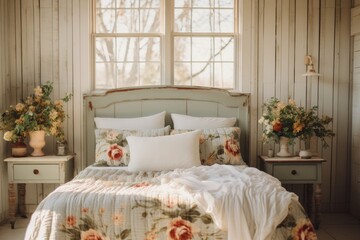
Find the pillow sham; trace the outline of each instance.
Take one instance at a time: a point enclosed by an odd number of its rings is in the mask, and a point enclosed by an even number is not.
[[[231,118],[213,117],[195,117],[191,116],[172,113],[171,116],[172,120],[174,124],[174,129],[184,129],[188,130],[203,129],[209,129],[225,127],[233,127],[236,121],[235,117]]]
[[[109,129],[132,130],[139,130],[152,129],[163,128],[165,125],[165,119],[166,111],[164,111],[157,114],[152,115],[143,117],[133,118],[111,118],[95,117],[94,119],[96,126],[96,128],[105,129]]]
[[[125,166],[129,164],[130,158],[130,154],[129,147],[127,142],[126,137],[131,136],[144,136],[151,137],[169,135],[170,131],[170,126],[166,126],[168,127],[163,128],[144,130],[129,130],[107,129],[96,129],[95,132],[96,143],[95,156],[95,161],[94,166]]]
[[[200,131],[194,131],[175,135],[152,137],[142,137],[130,136],[126,138],[129,144],[131,153],[131,160],[128,166],[128,170],[133,172],[140,171],[154,171],[173,170],[179,168],[188,168],[201,165],[199,154],[199,143]]]
[[[240,150],[240,144],[239,140],[241,131],[239,127],[229,127],[227,128],[201,129],[200,144],[200,157],[202,165],[224,164],[237,165],[246,165],[242,158]],[[171,131],[171,135],[182,133],[190,131],[190,130],[175,129]]]

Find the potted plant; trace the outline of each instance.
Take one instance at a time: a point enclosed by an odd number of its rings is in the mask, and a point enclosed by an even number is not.
[[[331,137],[335,135],[332,130],[325,128],[332,120],[332,118],[325,116],[321,118],[317,115],[317,109],[316,105],[309,110],[306,110],[302,107],[297,106],[293,99],[289,99],[288,103],[286,104],[278,99],[273,97],[268,102],[263,105],[264,109],[263,116],[259,119],[259,123],[264,125],[262,138],[264,143],[271,141],[280,142],[280,152],[276,155],[282,157],[287,157],[292,155],[288,152],[288,143],[293,143],[294,138],[298,138],[301,140],[308,140],[313,136],[320,137],[324,147],[327,147],[326,137]]]
[[[71,99],[71,94],[66,94],[66,96],[58,100],[53,101],[50,96],[53,90],[53,85],[49,81],[45,84],[34,88],[34,93],[17,103],[15,107],[11,106],[8,110],[1,114],[0,123],[0,130],[5,130],[4,140],[16,142],[19,139],[29,136],[30,140],[29,144],[34,148],[34,152],[30,155],[35,156],[43,156],[44,154],[41,149],[45,144],[44,136],[47,135],[55,136],[58,142],[65,142],[64,132],[62,124],[65,119],[66,115],[63,108],[63,104],[67,102]],[[40,139],[36,141],[36,137],[40,137]]]

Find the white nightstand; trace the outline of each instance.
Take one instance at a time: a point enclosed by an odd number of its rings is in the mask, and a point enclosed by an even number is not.
[[[8,178],[9,184],[8,189],[9,215],[11,227],[13,230],[16,219],[16,201],[15,184],[18,184],[18,189],[19,199],[18,203],[19,207],[19,211],[22,217],[26,217],[24,209],[25,193],[25,183],[55,183],[62,184],[72,179],[73,177],[74,155],[69,155],[67,156],[53,156],[31,157],[9,158],[4,160],[8,165]]]
[[[282,157],[276,157],[258,156],[261,160],[261,166],[262,170],[271,175],[279,179],[282,184],[306,184],[308,197],[307,202],[307,208],[309,216],[313,216],[313,222],[316,229],[318,229],[320,222],[319,210],[321,202],[321,164],[326,161],[319,157],[313,157],[309,159],[302,159],[299,157],[290,157],[286,158]],[[314,210],[312,206],[313,194],[313,190],[315,186],[315,196],[314,201],[315,203]]]

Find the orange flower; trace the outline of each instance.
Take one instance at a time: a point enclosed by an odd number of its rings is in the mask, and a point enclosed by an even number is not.
[[[313,226],[309,220],[305,219],[301,219],[297,224],[295,228],[294,228],[292,232],[293,238],[295,240],[317,240],[317,237],[315,232]]]
[[[71,215],[67,217],[67,225],[71,227],[75,226],[76,224],[76,217]]]
[[[112,160],[117,160],[117,161],[121,159],[123,156],[123,150],[121,146],[120,148],[120,146],[116,144],[111,144],[109,148],[107,153],[109,158]]]
[[[280,132],[282,129],[282,124],[279,122],[275,122],[273,125],[273,131],[278,132]]]
[[[305,125],[304,124],[299,121],[301,120],[296,120],[298,121],[294,122],[293,127],[293,131],[294,133],[298,133],[298,132],[302,131]]]
[[[167,231],[168,239],[173,240],[185,240],[192,239],[192,235],[193,237],[191,222],[184,220],[180,217],[179,217],[172,219],[172,221],[168,224]]]

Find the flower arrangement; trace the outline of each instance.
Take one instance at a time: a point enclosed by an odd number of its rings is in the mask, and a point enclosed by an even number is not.
[[[6,131],[4,134],[4,140],[8,141],[17,142],[25,138],[30,131],[44,130],[47,135],[55,136],[59,142],[65,142],[64,132],[62,124],[65,119],[66,115],[63,108],[63,104],[67,102],[71,99],[71,94],[68,94],[60,100],[52,101],[50,95],[53,90],[52,83],[48,82],[45,84],[34,88],[34,93],[27,97],[26,99],[22,100],[14,106],[10,106],[10,108],[0,115],[0,130]]]
[[[320,138],[324,147],[327,147],[326,137],[331,137],[335,135],[331,130],[326,128],[327,125],[332,122],[332,118],[324,115],[321,119],[317,114],[317,107],[315,106],[306,111],[303,107],[298,107],[293,99],[289,99],[287,104],[273,97],[268,102],[264,104],[264,115],[259,119],[259,123],[264,125],[263,136],[263,141],[268,142],[272,140],[278,141],[281,136],[293,139],[298,137],[302,140],[308,140],[313,136]]]

